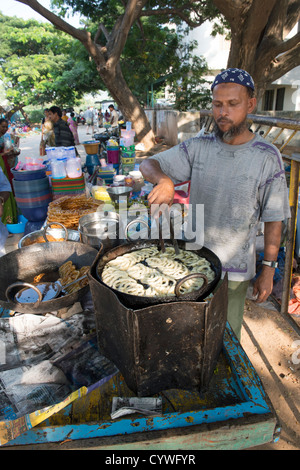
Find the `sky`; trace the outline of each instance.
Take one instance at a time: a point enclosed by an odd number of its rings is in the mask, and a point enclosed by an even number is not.
[[[32,18],[38,21],[48,21],[37,13],[31,8],[28,6],[18,2],[14,0],[2,0],[0,5],[0,9],[1,13],[7,16],[16,16],[20,18],[26,19],[30,19]],[[72,19],[70,18],[66,18],[66,21],[75,27],[79,27],[79,15],[75,15]],[[50,9],[51,0],[38,0],[41,5],[45,7]]]

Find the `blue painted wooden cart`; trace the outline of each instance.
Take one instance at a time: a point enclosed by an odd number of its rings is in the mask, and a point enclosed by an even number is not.
[[[76,400],[65,408],[4,446],[12,449],[16,446],[44,447],[49,443],[58,443],[62,441],[72,441],[72,449],[80,444],[80,448],[88,447],[93,441],[93,448],[119,450],[179,450],[228,449],[243,449],[278,440],[280,431],[278,420],[256,372],[244,351],[227,323],[224,338],[224,345],[208,389],[205,393],[190,392],[185,390],[171,390],[161,393],[163,401],[163,412],[161,416],[146,416],[135,414],[112,420],[110,415],[113,396],[133,396],[119,373],[113,376],[101,386],[96,388],[83,397]]]

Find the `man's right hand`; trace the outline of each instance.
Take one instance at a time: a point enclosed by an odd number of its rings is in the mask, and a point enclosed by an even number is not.
[[[159,182],[155,185],[153,189],[150,193],[148,197],[148,201],[150,205],[157,204],[166,204],[170,206],[172,205],[175,191],[173,182],[169,177],[165,176],[160,178]]]

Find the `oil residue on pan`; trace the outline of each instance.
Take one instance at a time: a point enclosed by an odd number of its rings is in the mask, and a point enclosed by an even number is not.
[[[34,303],[38,301],[39,297],[37,291],[32,288],[28,287],[21,290],[15,295],[15,300],[20,303]],[[56,290],[55,285],[48,283],[44,284],[39,284],[39,285],[35,287],[41,292],[42,296],[42,301],[46,301],[51,300],[56,297],[57,293],[57,288]]]

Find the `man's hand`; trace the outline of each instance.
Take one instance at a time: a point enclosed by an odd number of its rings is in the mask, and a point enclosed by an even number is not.
[[[170,206],[172,204],[174,196],[175,191],[174,189],[174,185],[172,181],[169,177],[165,176],[161,178],[160,179],[158,183],[153,189],[150,193],[148,197],[148,201],[150,205],[155,204],[166,204]]]
[[[254,298],[257,294],[257,298],[254,302],[260,303],[264,302],[267,300],[273,289],[273,280],[275,268],[271,268],[266,266],[263,266],[261,274],[258,276],[254,283],[253,288],[253,294]]]

